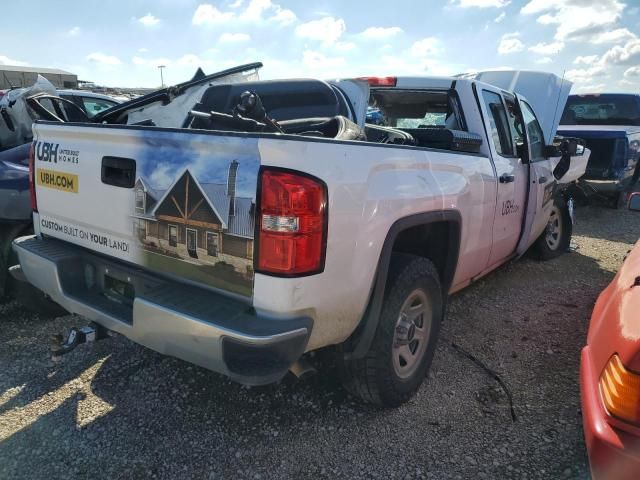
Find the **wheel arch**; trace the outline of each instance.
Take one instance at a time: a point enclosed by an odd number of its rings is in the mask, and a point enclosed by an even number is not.
[[[435,264],[439,274],[445,301],[455,275],[460,250],[462,218],[457,210],[445,210],[436,212],[428,212],[404,217],[394,222],[387,233],[380,255],[371,291],[365,312],[354,332],[345,343],[344,355],[351,358],[362,358],[368,350],[375,335],[382,306],[392,253],[405,253],[427,258]]]

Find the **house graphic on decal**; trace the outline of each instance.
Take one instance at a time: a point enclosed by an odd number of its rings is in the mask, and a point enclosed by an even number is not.
[[[215,265],[223,262],[233,266],[236,272],[248,278],[253,276],[253,253],[255,204],[254,199],[236,196],[236,182],[239,163],[235,159],[229,164],[227,183],[212,183],[200,182],[187,167],[166,190],[154,189],[146,178],[139,177],[134,187],[135,206],[134,211],[134,235],[144,250],[180,259],[196,265]]]

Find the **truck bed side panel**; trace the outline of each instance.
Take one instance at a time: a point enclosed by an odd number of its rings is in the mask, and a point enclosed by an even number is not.
[[[383,244],[391,225],[399,219],[420,213],[454,210],[462,215],[462,241],[454,285],[467,280],[486,268],[491,245],[493,220],[496,200],[496,181],[490,160],[485,156],[409,148],[398,148],[357,143],[341,143],[260,139],[259,148],[263,164],[300,170],[311,174],[325,181],[328,187],[329,209],[328,240],[325,269],[322,274],[295,279],[284,279],[255,274],[254,307],[260,312],[276,315],[306,315],[314,318],[314,326],[307,350],[338,343],[349,336],[364,313],[371,291]]]

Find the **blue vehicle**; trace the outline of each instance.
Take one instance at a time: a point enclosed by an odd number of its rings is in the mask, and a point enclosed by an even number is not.
[[[582,138],[591,152],[585,175],[581,182],[586,188],[587,193],[594,193],[611,198],[613,206],[619,207],[626,204],[626,196],[634,187],[640,178],[640,94],[623,94],[605,93],[600,94],[570,95],[561,119],[558,134]]]
[[[15,237],[29,233],[32,228],[32,217],[29,187],[29,178],[28,159],[30,143],[0,152],[0,298],[8,294],[10,280],[7,270],[11,264],[11,242]]]
[[[368,107],[366,114],[366,123],[378,125],[384,125],[384,117],[382,113],[379,108]]]

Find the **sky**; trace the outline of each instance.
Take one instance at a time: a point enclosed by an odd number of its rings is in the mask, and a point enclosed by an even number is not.
[[[311,77],[328,78],[374,75],[445,75],[499,68],[551,71],[574,82],[573,92],[608,91],[640,92],[640,0],[313,0],[195,0],[62,0],[54,1],[30,1],[27,9],[21,2],[4,2],[0,35],[0,64],[58,68],[77,74],[80,79],[114,87],[156,87],[160,85],[159,65],[164,65],[164,84],[174,84],[190,79],[198,66],[208,73],[249,62],[262,61],[261,78]]]

